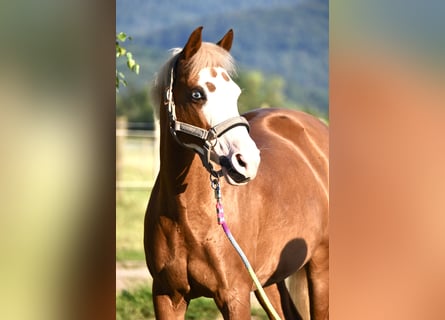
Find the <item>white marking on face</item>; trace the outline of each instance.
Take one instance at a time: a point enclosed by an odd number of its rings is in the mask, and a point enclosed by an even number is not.
[[[234,82],[223,68],[218,67],[212,68],[204,68],[199,73],[198,85],[202,87],[205,92],[207,99],[206,103],[202,106],[202,112],[208,123],[212,127],[230,118],[239,116],[238,106],[237,103],[241,90],[238,85]],[[218,143],[214,147],[216,161],[218,162],[219,157],[224,156],[232,160],[233,165],[239,173],[250,179],[255,178],[260,160],[259,151],[255,143],[250,136],[247,129],[243,126],[237,126],[228,131],[218,139]],[[238,185],[231,178],[226,176],[230,183]],[[237,160],[243,159],[241,166]]]
[[[202,111],[206,119],[210,126],[213,126],[229,118],[239,116],[237,101],[241,91],[239,87],[228,75],[224,68],[218,67],[208,68],[202,69],[199,73],[198,85],[202,87],[206,93],[207,101],[203,107]]]

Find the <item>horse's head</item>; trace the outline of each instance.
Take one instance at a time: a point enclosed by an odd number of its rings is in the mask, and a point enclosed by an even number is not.
[[[221,172],[229,183],[233,185],[245,184],[256,176],[260,160],[259,150],[249,134],[249,126],[246,120],[239,115],[237,101],[241,91],[239,87],[231,78],[235,70],[233,61],[229,51],[231,47],[233,38],[232,29],[216,44],[203,42],[201,37],[202,27],[199,27],[192,33],[183,49],[172,60],[170,81],[164,102],[168,106],[170,118],[170,129],[179,143],[193,149],[200,155],[204,165],[209,171],[215,173],[212,163],[221,166]]]

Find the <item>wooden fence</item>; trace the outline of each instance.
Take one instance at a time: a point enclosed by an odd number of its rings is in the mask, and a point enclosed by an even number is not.
[[[116,189],[134,190],[150,188],[153,184],[159,169],[159,139],[158,130],[128,130],[128,125],[125,119],[118,119],[116,125]]]

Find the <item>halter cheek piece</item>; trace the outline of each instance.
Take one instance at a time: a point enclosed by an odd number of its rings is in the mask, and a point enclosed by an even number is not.
[[[245,118],[241,116],[230,118],[214,126],[208,130],[203,129],[177,120],[175,109],[175,104],[173,98],[174,67],[173,69],[172,67],[170,77],[170,84],[168,88],[166,88],[164,100],[164,105],[168,106],[168,112],[170,127],[170,131],[175,140],[182,146],[194,150],[200,157],[205,168],[215,177],[221,176],[221,171],[216,172],[213,167],[210,161],[210,154],[217,142],[216,139],[231,129],[238,126],[245,126],[249,132],[249,124]],[[194,144],[188,144],[181,141],[177,134],[178,132],[197,138],[203,141],[203,145],[201,146]]]

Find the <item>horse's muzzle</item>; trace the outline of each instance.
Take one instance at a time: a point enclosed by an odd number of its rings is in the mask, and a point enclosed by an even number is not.
[[[237,171],[232,162],[229,158],[225,156],[221,156],[219,159],[219,162],[221,166],[235,183],[240,184],[247,183],[250,179],[250,177],[246,177],[246,176]],[[239,163],[240,161],[240,166],[243,166],[242,160],[238,159]]]

